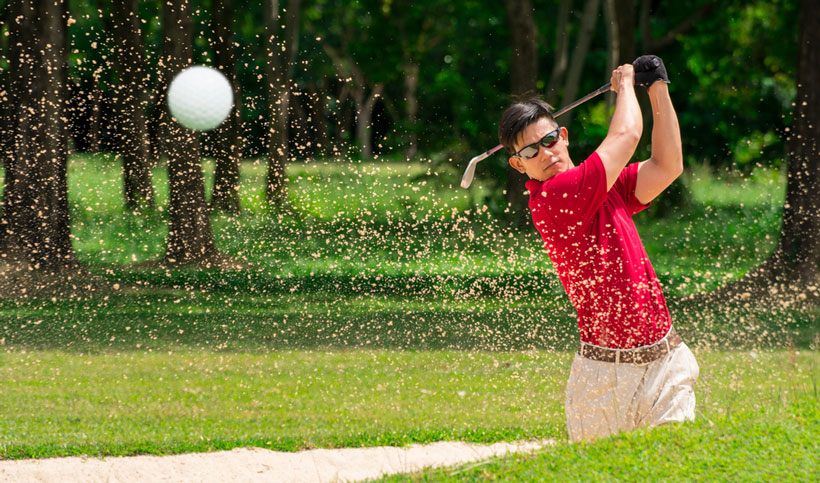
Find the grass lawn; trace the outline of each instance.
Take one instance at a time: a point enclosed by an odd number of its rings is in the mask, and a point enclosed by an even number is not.
[[[366,446],[457,439],[482,442],[537,438],[565,439],[563,392],[572,354],[562,352],[395,351],[358,349],[347,351],[274,351],[266,354],[183,350],[158,352],[135,351],[82,354],[56,350],[0,353],[0,386],[5,390],[0,405],[0,452],[9,459],[81,454],[121,455],[142,453],[163,454],[255,446],[284,450],[318,447]],[[820,380],[820,355],[815,351],[774,350],[760,353],[697,351],[701,372],[698,388],[699,418],[715,422],[715,427],[698,426],[708,434],[721,435],[725,422],[748,421],[774,426],[798,423],[792,405],[803,405],[817,412],[820,408],[817,391]],[[815,425],[804,428],[817,438],[820,429]]]
[[[804,400],[788,405],[784,410],[788,417],[774,420],[768,410],[747,411],[712,422],[702,418],[691,424],[666,426],[649,431],[643,430],[611,437],[591,444],[559,444],[529,455],[517,455],[505,458],[496,458],[472,465],[383,478],[384,482],[416,481],[589,481],[817,481],[820,476],[820,442],[820,406],[815,395],[814,400]]]
[[[78,257],[96,273],[121,285],[121,290],[68,300],[32,299],[0,301],[0,459],[81,455],[162,454],[256,446],[278,449],[396,444],[453,439],[487,442],[531,438],[565,439],[563,393],[577,332],[573,311],[534,230],[515,230],[494,219],[484,202],[489,189],[479,181],[469,192],[458,188],[459,170],[437,163],[335,163],[323,161],[289,165],[289,211],[267,212],[263,202],[264,164],[243,163],[242,215],[212,217],[218,249],[252,264],[254,269],[230,271],[147,268],[137,264],[162,256],[165,234],[167,183],[163,169],[154,170],[159,210],[141,215],[123,214],[119,165],[109,157],[74,155],[69,165],[72,234]],[[686,453],[683,463],[694,479],[712,469],[752,480],[740,467],[745,458],[768,465],[776,453],[793,454],[798,465],[816,452],[818,401],[820,327],[818,310],[763,311],[750,306],[691,307],[681,297],[718,286],[761,262],[776,244],[784,186],[782,178],[770,170],[728,179],[697,170],[686,180],[692,195],[686,206],[663,217],[636,216],[636,223],[666,291],[678,329],[696,352],[701,368],[698,421],[689,425],[621,436],[591,445],[560,444],[533,457],[502,459],[470,469],[429,472],[415,478],[522,479],[551,472],[577,479],[605,478],[641,479],[636,470]],[[204,163],[209,187],[212,163]],[[616,468],[618,462],[629,462],[628,471]]]

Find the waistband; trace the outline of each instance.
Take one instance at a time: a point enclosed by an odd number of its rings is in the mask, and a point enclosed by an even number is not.
[[[582,357],[596,361],[633,364],[645,364],[656,360],[664,356],[680,345],[683,342],[681,337],[671,326],[669,331],[664,338],[654,344],[631,349],[616,349],[603,347],[581,342],[578,354]]]

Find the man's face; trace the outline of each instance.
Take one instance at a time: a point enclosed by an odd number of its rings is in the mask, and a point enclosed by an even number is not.
[[[567,150],[568,144],[568,131],[562,127],[559,131],[559,137],[556,143],[549,148],[536,144],[539,148],[537,154],[528,160],[523,157],[512,156],[508,159],[512,167],[522,173],[526,174],[532,179],[544,181],[574,166],[571,161]],[[559,128],[555,123],[546,118],[542,118],[526,127],[519,137],[514,146],[516,153],[525,147],[541,140],[544,136]]]

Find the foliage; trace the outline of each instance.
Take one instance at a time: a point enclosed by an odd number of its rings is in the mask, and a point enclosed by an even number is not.
[[[460,166],[469,158],[495,144],[497,116],[509,101],[509,43],[504,5],[472,1],[454,3],[435,0],[407,3],[388,0],[322,0],[305,5],[294,81],[296,108],[292,113],[292,151],[298,158],[322,154],[315,148],[320,128],[342,143],[353,143],[353,109],[344,87],[351,81],[335,68],[324,47],[331,44],[357,66],[368,84],[383,83],[386,90],[377,106],[373,123],[377,154],[403,153],[410,138],[417,138],[421,155],[429,157],[442,152],[444,161]],[[782,140],[791,120],[791,104],[795,95],[797,0],[747,1],[734,0],[715,6],[662,52],[672,79],[672,94],[681,122],[685,153],[689,162],[733,167],[748,171],[757,164],[781,166],[785,147]],[[265,62],[261,3],[237,0],[235,28],[238,76],[243,94],[244,153],[251,156],[264,153],[267,114],[263,75]],[[79,96],[87,95],[96,83],[107,100],[117,80],[107,50],[110,44],[105,26],[108,5],[97,0],[71,3],[71,76],[81,89]],[[604,137],[608,121],[605,97],[577,108],[571,127],[574,157],[584,159]],[[542,89],[555,60],[553,41],[556,15],[542,15],[557,10],[552,2],[536,0],[532,3],[539,20],[539,85]],[[606,81],[606,43],[603,12],[599,18],[578,92],[589,92]],[[653,4],[650,19],[652,36],[659,39],[708,1]],[[160,2],[148,1],[140,4],[148,70],[157,71],[160,48]],[[209,63],[211,57],[210,0],[191,1],[195,24],[195,62]],[[405,112],[407,99],[406,70],[408,63],[418,63],[418,122],[408,123]],[[325,104],[331,121],[327,126],[317,125],[309,92],[316,92]],[[88,147],[81,137],[88,128],[88,108],[80,99],[74,113],[80,136],[77,147]],[[505,160],[497,156],[484,163],[488,180],[505,180]],[[576,5],[567,28],[571,46],[578,31],[580,5]],[[116,150],[111,131],[116,125],[103,132],[103,149]],[[504,183],[490,185],[496,198]],[[337,152],[348,152],[344,146],[337,146]],[[149,103],[149,112],[159,107]],[[206,135],[206,152],[211,143]]]
[[[789,0],[747,2],[743,1],[724,2],[696,24],[691,33],[681,37],[678,49],[682,64],[673,70],[675,77],[680,76],[682,91],[678,110],[684,135],[685,151],[699,160],[707,159],[714,165],[743,167],[747,171],[756,164],[781,166],[785,155],[785,132],[791,121],[791,110],[796,91],[798,2]]]

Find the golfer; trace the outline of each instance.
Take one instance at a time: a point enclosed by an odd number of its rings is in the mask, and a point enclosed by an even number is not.
[[[631,65],[622,65],[611,73],[611,89],[617,93],[616,106],[606,138],[585,161],[576,167],[568,155],[569,131],[555,123],[550,106],[537,98],[514,104],[503,113],[499,128],[500,141],[508,151],[511,166],[527,176],[533,222],[544,240],[545,248],[578,315],[580,346],[572,365],[566,393],[567,426],[571,441],[590,440],[623,431],[694,419],[695,400],[693,385],[700,372],[695,358],[674,329],[662,290],[631,217],[642,210],[683,172],[679,124],[668,91],[668,76],[660,58],[643,55]],[[629,165],[643,131],[641,111],[635,93],[635,85],[647,86],[653,113],[651,158]]]

